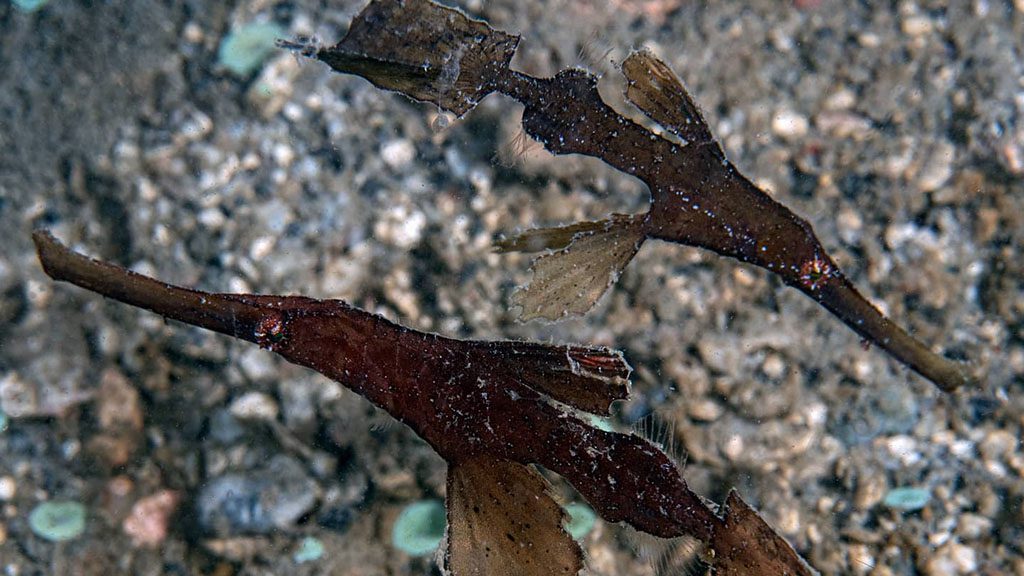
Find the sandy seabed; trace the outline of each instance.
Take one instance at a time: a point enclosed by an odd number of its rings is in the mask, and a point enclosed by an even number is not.
[[[586,318],[554,324],[515,324],[508,295],[529,279],[527,256],[493,254],[490,243],[501,234],[645,209],[644,186],[590,158],[552,156],[520,139],[518,104],[492,96],[462,120],[439,122],[437,111],[285,53],[274,53],[256,73],[239,79],[217,63],[217,47],[226,33],[249,21],[276,21],[291,34],[338,40],[362,4],[351,2],[75,2],[55,0],[31,14],[0,6],[0,395],[7,428],[0,435],[0,565],[7,574],[436,574],[431,559],[411,559],[390,547],[390,525],[405,504],[444,495],[445,464],[409,431],[340,386],[253,347],[135,310],[45,278],[31,250],[30,230],[46,226],[78,249],[172,282],[215,291],[281,293],[340,298],[415,328],[466,338],[525,338],[621,347],[634,368],[634,397],[617,409],[623,429],[649,414],[671,424],[694,490],[718,502],[734,486],[817,568],[827,574],[1024,574],[1024,449],[1024,254],[1024,6],[1021,2],[893,3],[878,7],[835,2],[535,1],[472,1],[469,11],[524,37],[514,66],[540,76],[577,64],[604,74],[610,99],[618,92],[614,63],[641,45],[656,51],[685,80],[730,158],[745,174],[807,220],[857,286],[891,317],[926,342],[976,362],[989,375],[985,387],[946,396],[875,349],[807,299],[761,271],[699,250],[649,241],[613,289]],[[593,575],[651,574],[615,527],[600,523],[584,542]],[[56,545],[33,534],[27,515],[45,500],[78,500],[89,510],[84,535]],[[903,512],[884,503],[901,486],[928,492],[924,508]],[[225,486],[260,503],[259,511],[243,518],[223,497]],[[297,563],[295,551],[311,535],[326,547],[319,560]],[[141,503],[159,529],[148,546],[135,523]]]

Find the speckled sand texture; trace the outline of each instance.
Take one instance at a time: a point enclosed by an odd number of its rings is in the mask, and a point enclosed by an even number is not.
[[[343,388],[251,346],[164,320],[45,278],[31,250],[30,230],[44,225],[78,249],[172,282],[209,289],[338,297],[419,329],[460,337],[549,339],[620,347],[635,368],[633,398],[618,410],[623,427],[652,411],[670,422],[686,456],[686,476],[697,491],[720,503],[733,485],[815,566],[825,574],[1024,574],[1024,321],[1024,3],[983,0],[949,3],[746,2],[473,0],[468,9],[524,37],[515,65],[537,75],[580,64],[606,73],[608,98],[620,100],[614,65],[631,47],[649,46],[683,77],[730,157],[744,173],[812,223],[823,242],[867,297],[926,342],[978,361],[988,375],[987,387],[946,396],[877,351],[808,300],[758,270],[693,249],[649,241],[608,296],[584,320],[516,325],[508,306],[513,286],[527,282],[528,257],[491,253],[499,234],[644,209],[642,185],[588,158],[550,156],[518,135],[519,106],[494,96],[460,121],[278,51],[252,77],[239,79],[217,64],[218,45],[231,28],[253,21],[276,22],[291,34],[339,40],[361,2],[154,2],[146,0],[96,4],[56,1],[29,15],[0,4],[0,401],[8,423],[0,435],[0,571],[9,574],[430,574],[432,560],[410,559],[389,546],[390,526],[406,503],[444,495],[444,463],[412,434]],[[89,510],[84,535],[58,546],[32,533],[28,513],[43,500],[80,501]],[[593,575],[651,574],[610,525],[600,523],[584,543]],[[894,508],[883,503],[891,490],[902,487],[926,490],[924,507]],[[325,545],[321,559],[296,564],[296,552],[310,535]]]

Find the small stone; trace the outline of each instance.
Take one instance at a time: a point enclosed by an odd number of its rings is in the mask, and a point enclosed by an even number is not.
[[[888,486],[884,474],[874,473],[868,473],[860,478],[857,484],[853,499],[854,509],[862,511],[869,510],[879,503],[885,496]]]
[[[374,235],[382,241],[402,249],[408,249],[414,247],[421,241],[423,231],[427,223],[425,215],[420,211],[411,209],[403,204],[399,204],[388,210],[374,225]]]
[[[815,116],[815,126],[822,132],[832,138],[840,139],[851,138],[858,141],[864,140],[872,131],[872,123],[866,118],[853,112],[838,110],[834,111],[825,111]]]
[[[696,420],[706,422],[712,422],[718,419],[722,414],[724,410],[718,402],[710,399],[702,399],[689,404],[688,407],[688,412],[691,417]]]
[[[855,92],[851,89],[847,87],[843,87],[828,96],[825,101],[824,108],[828,110],[847,110],[853,107],[856,103],[857,98]]]
[[[128,517],[124,520],[122,527],[125,533],[129,536],[136,547],[156,547],[167,538],[168,530],[168,524],[170,519],[177,507],[180,497],[177,492],[170,490],[163,490],[151,496],[142,499],[135,503]]]
[[[250,561],[259,553],[268,549],[269,545],[268,539],[263,537],[235,537],[231,538],[219,538],[202,541],[203,546],[213,555],[235,563],[240,563]],[[228,576],[234,573],[233,569],[225,567],[228,565],[221,563],[225,568],[214,572],[214,576]]]
[[[1000,430],[996,429],[988,432],[978,445],[978,449],[984,459],[1000,459],[1021,448],[1021,440],[1012,433],[1006,430]]]
[[[871,548],[862,544],[851,544],[847,550],[847,554],[849,561],[848,563],[854,574],[868,574],[876,564],[875,558],[871,551]]]
[[[924,568],[924,573],[930,576],[954,576],[974,573],[977,568],[977,559],[975,551],[971,548],[957,542],[951,541],[937,549],[926,562]]]
[[[776,380],[780,378],[785,374],[786,368],[786,362],[777,354],[772,353],[767,355],[761,367],[763,373],[770,378]]]
[[[398,139],[384,143],[380,150],[381,159],[392,169],[397,171],[407,168],[415,158],[416,152],[414,144],[409,139]]]
[[[847,245],[854,245],[859,242],[863,228],[863,221],[860,215],[856,211],[849,209],[841,209],[836,218],[836,223],[840,237]]]
[[[964,513],[957,519],[957,524],[956,533],[965,540],[976,540],[986,536],[990,533],[993,527],[993,521],[990,519],[975,513]]]
[[[772,120],[772,130],[776,135],[788,140],[799,139],[807,134],[809,127],[809,122],[806,117],[792,110],[784,109],[777,113]]]
[[[143,416],[139,395],[136,389],[120,371],[111,368],[103,371],[98,394],[96,396],[98,420],[100,428],[106,431],[121,430],[127,430],[140,431],[143,427]]]
[[[566,531],[576,540],[581,540],[589,534],[595,526],[597,517],[595,513],[590,507],[585,504],[577,502],[573,502],[564,507],[567,517],[564,523]]]
[[[276,530],[289,528],[315,506],[320,494],[319,486],[307,476],[301,465],[290,456],[280,455],[273,458],[268,465],[245,474],[229,474],[216,478],[204,485],[196,500],[198,524],[205,533],[226,537],[242,534],[269,534]]]
[[[927,489],[911,487],[900,487],[892,490],[887,493],[883,500],[883,505],[897,510],[909,512],[919,510],[925,507],[931,501],[931,495]]]
[[[924,16],[912,16],[905,19],[902,23],[901,28],[904,33],[909,36],[914,37],[922,36],[931,32],[935,26],[932,20]]]
[[[925,160],[918,175],[917,182],[919,189],[924,192],[933,192],[944,186],[949,180],[953,174],[953,162],[956,149],[952,143],[944,140],[934,146],[929,156]]]
[[[29,515],[29,526],[36,535],[52,542],[63,542],[77,538],[84,532],[86,523],[86,509],[81,503],[70,501],[52,501],[38,504]]]
[[[211,230],[217,230],[221,228],[227,220],[224,214],[218,207],[211,207],[203,210],[198,215],[197,220],[205,227]]]
[[[722,446],[722,452],[730,461],[737,462],[742,457],[744,450],[744,441],[742,436],[738,434],[733,434],[726,439]]]
[[[0,477],[0,501],[10,501],[16,495],[17,489],[17,482],[13,476],[7,475]]]
[[[276,420],[278,413],[278,408],[277,404],[269,395],[259,392],[248,392],[233,401],[229,409],[232,416],[242,420]]]
[[[218,60],[220,64],[236,75],[242,77],[247,76],[258,68],[269,55],[273,53],[275,39],[286,36],[286,31],[276,24],[272,23],[253,22],[234,28],[223,39],[218,50]]]
[[[317,561],[324,555],[324,546],[321,540],[314,537],[306,537],[300,543],[293,556],[293,560],[298,564]]]
[[[411,504],[402,510],[392,528],[392,544],[398,549],[411,556],[425,556],[431,554],[437,547],[443,538],[446,524],[445,506],[440,500],[423,500]]]
[[[888,438],[886,442],[886,446],[890,453],[898,458],[904,466],[910,466],[920,461],[921,456],[917,449],[917,443],[915,439],[909,436],[903,435],[899,435]]]

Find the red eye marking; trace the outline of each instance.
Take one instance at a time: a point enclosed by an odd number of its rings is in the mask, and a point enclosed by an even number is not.
[[[826,260],[816,258],[806,262],[801,266],[800,273],[800,283],[807,289],[811,291],[815,291],[831,278],[834,271],[830,263]]]
[[[261,348],[272,350],[276,345],[281,343],[285,339],[284,322],[284,317],[280,312],[274,311],[270,311],[261,318],[254,332],[258,344]]]

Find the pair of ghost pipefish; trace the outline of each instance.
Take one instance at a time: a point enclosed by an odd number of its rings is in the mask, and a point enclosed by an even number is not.
[[[560,473],[605,518],[660,537],[688,535],[704,543],[706,562],[719,574],[809,574],[812,570],[734,492],[717,512],[689,489],[676,466],[654,445],[638,437],[598,430],[551,400],[593,413],[608,414],[612,402],[626,397],[629,368],[619,353],[600,348],[529,343],[462,341],[410,330],[341,302],[290,296],[212,294],[176,287],[70,252],[44,231],[34,236],[44,269],[51,276],[165,316],[250,341],[343,383],[412,428],[448,462],[449,539],[445,562],[453,574],[577,574],[583,565],[579,548],[561,527],[561,513],[532,464]],[[503,92],[524,103],[524,129],[554,153],[586,153],[644,181],[652,192],[649,212],[529,232],[498,244],[501,250],[553,251],[535,260],[533,282],[515,296],[525,319],[586,313],[649,237],[702,247],[766,268],[826,307],[852,328],[949,392],[974,380],[964,367],[934,354],[888,320],[859,295],[818,242],[807,223],[757,189],[729,163],[682,84],[664,64],[645,51],[631,55],[621,67],[628,81],[627,99],[668,132],[658,136],[614,111],[598,95],[593,75],[570,69],[548,79],[531,78],[508,67],[519,39],[429,0],[376,0],[361,12],[340,44],[325,49],[297,42],[282,42],[343,72],[358,74],[381,86],[462,116],[490,92]]]

